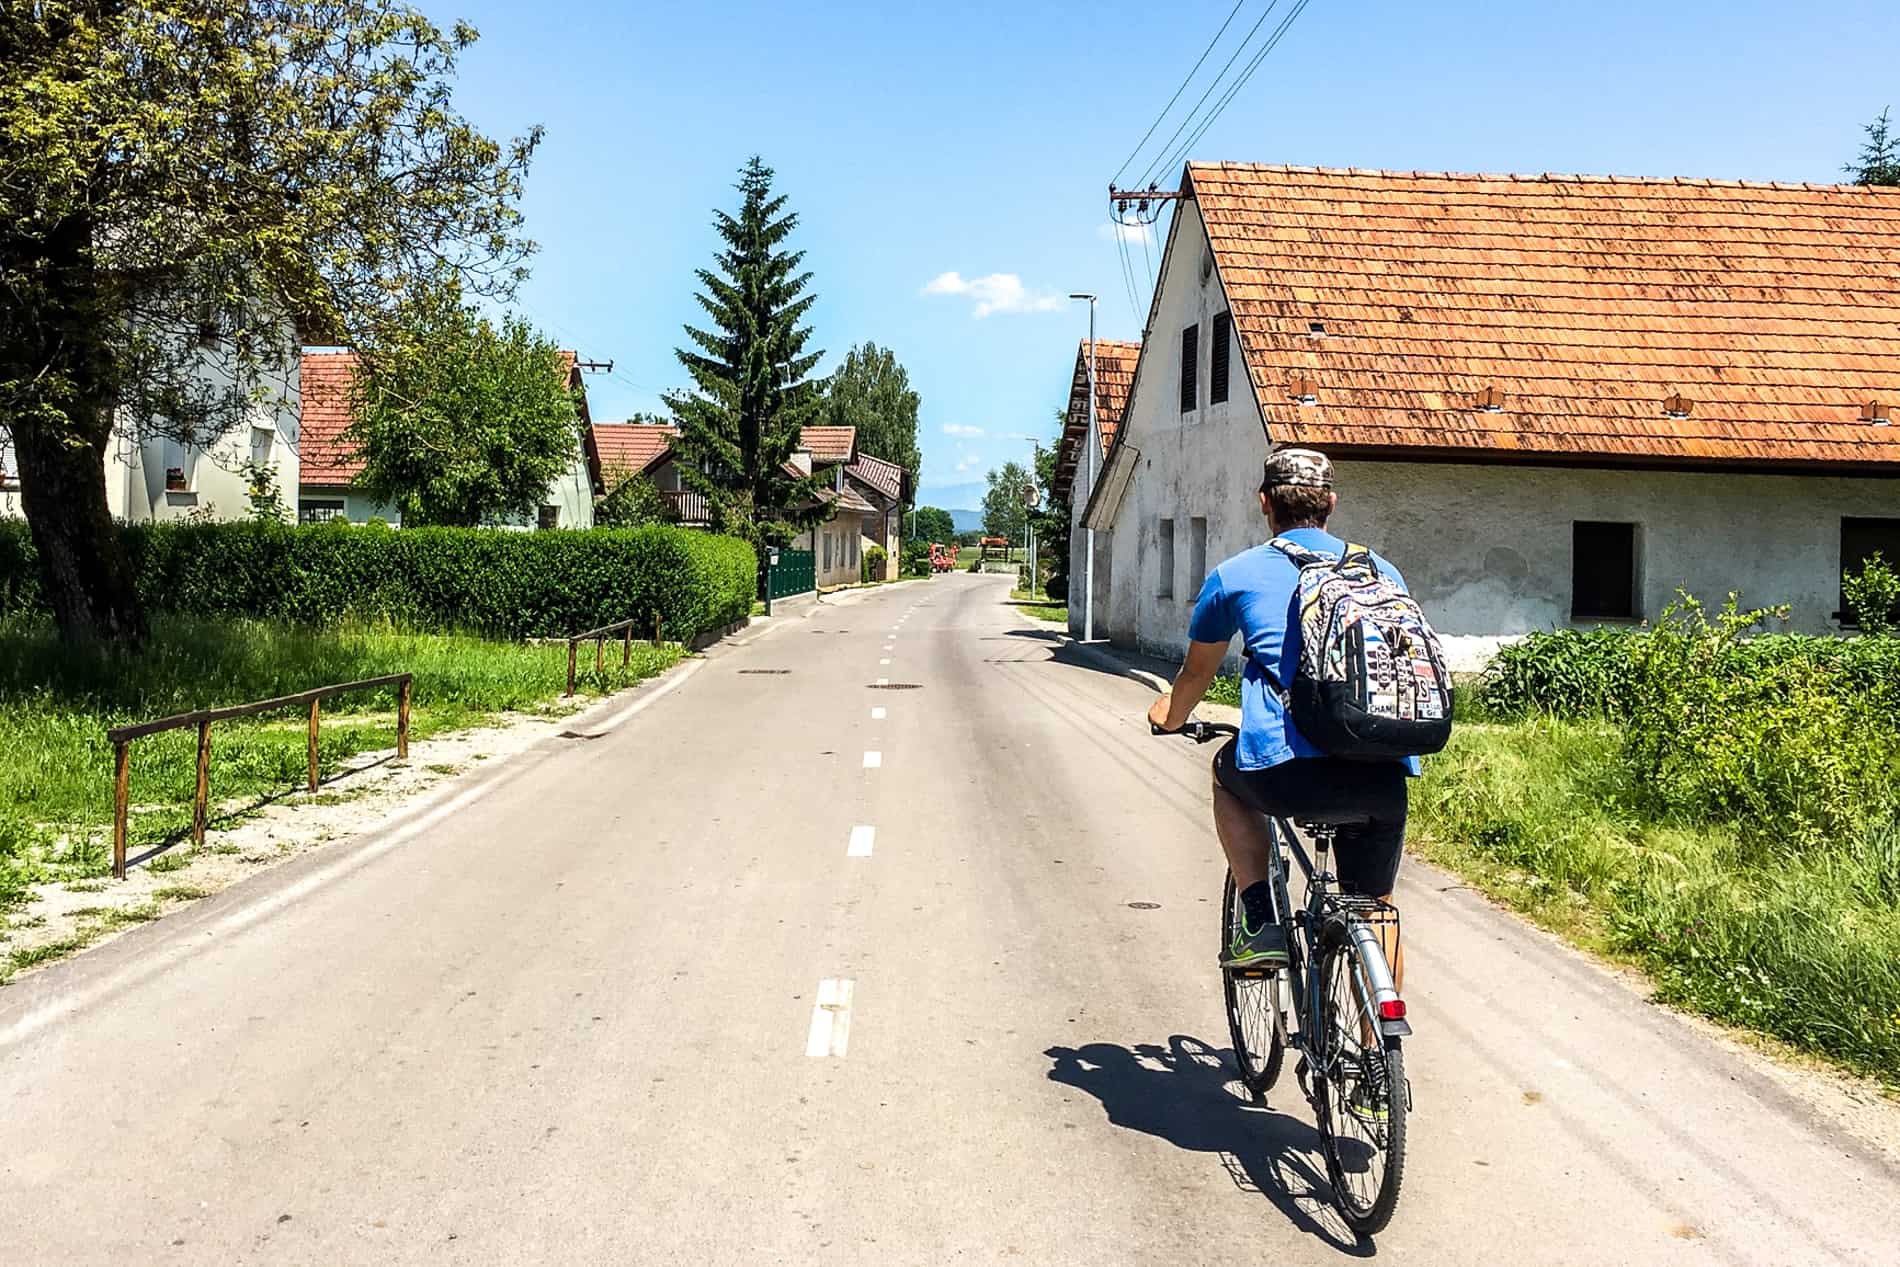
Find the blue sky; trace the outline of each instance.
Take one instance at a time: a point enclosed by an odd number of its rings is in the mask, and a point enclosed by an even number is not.
[[[529,232],[542,246],[519,307],[545,330],[616,369],[588,380],[597,419],[650,408],[683,378],[673,354],[683,322],[697,318],[692,273],[714,250],[709,208],[732,205],[736,168],[755,151],[774,167],[802,222],[796,240],[815,275],[814,324],[827,369],[864,338],[893,348],[922,396],[923,501],[956,509],[979,504],[983,472],[1052,434],[1086,311],[1059,298],[1071,291],[1097,291],[1102,337],[1139,337],[1149,267],[1134,249],[1141,313],[1131,307],[1107,216],[1105,186],[1231,9],[1233,0],[1130,3],[638,4],[419,0],[439,20],[468,17],[484,36],[464,60],[459,102],[490,133],[547,127],[525,200]],[[1398,168],[1835,180],[1871,116],[1899,100],[1900,4],[1601,0],[1596,4],[1314,1],[1193,150],[1196,159]],[[1248,0],[1181,106],[1188,106],[1269,0]],[[929,286],[949,272],[975,287]]]

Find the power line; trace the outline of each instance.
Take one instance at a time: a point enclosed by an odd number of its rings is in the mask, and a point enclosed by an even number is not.
[[[1115,234],[1131,315],[1138,324],[1143,323],[1143,316],[1138,303],[1130,256],[1122,229],[1126,226],[1111,214],[1110,221],[1115,227]]]
[[[1194,123],[1196,115],[1225,77],[1227,73],[1277,6],[1279,0],[1271,0],[1266,9],[1248,31],[1217,75],[1162,148],[1162,155],[1166,154],[1187,128]],[[1138,185],[1145,186],[1155,180],[1158,173],[1165,171],[1166,164],[1157,160],[1139,180]]]
[[[1175,152],[1171,162],[1164,165],[1163,170],[1185,161],[1192,149],[1243,87],[1264,59],[1270,54],[1312,0],[1299,0],[1247,65],[1240,76],[1186,142]]]
[[[1176,103],[1243,5],[1246,0],[1236,0],[1234,7],[1162,110],[1151,124],[1147,131],[1112,178],[1111,185],[1118,181],[1127,168],[1134,160]]]

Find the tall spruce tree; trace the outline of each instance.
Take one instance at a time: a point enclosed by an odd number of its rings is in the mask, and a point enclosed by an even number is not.
[[[804,293],[812,274],[798,271],[804,252],[781,249],[798,222],[796,214],[782,214],[787,198],[771,194],[773,173],[756,155],[744,166],[737,187],[742,199],[737,217],[715,209],[715,227],[727,245],[715,258],[718,271],[696,270],[704,292],[695,297],[712,319],[714,330],[684,327],[693,347],[676,350],[696,389],[671,395],[666,401],[681,432],[675,445],[678,471],[688,486],[706,497],[714,529],[746,538],[761,552],[822,520],[827,512],[820,500],[821,480],[793,475],[786,468],[799,446],[802,427],[816,421],[825,401],[825,381],[807,378],[823,353],[805,351],[811,330],[800,323],[816,296]]]
[[[1861,185],[1900,185],[1900,135],[1890,130],[1889,110],[1884,108],[1880,115],[1864,129],[1867,139],[1856,161],[1845,165],[1843,170]]]

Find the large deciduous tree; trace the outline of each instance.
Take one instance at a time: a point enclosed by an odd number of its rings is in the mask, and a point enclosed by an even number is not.
[[[1069,565],[1069,548],[1071,529],[1071,503],[1067,495],[1058,499],[1053,492],[1055,467],[1060,445],[1059,439],[1055,444],[1047,445],[1037,442],[1035,446],[1035,482],[1040,489],[1049,490],[1041,507],[1030,512],[1030,521],[1036,537],[1039,559],[1051,573],[1067,573]]]
[[[1021,541],[1032,499],[1030,492],[1034,482],[1030,472],[1019,463],[1011,461],[987,473],[987,487],[982,506],[985,534],[1006,538],[1013,543]]]
[[[811,329],[800,324],[816,297],[805,293],[811,274],[799,271],[804,252],[782,249],[797,222],[796,214],[783,214],[787,197],[772,194],[773,172],[754,156],[743,169],[737,187],[742,199],[737,217],[715,209],[715,228],[727,246],[715,256],[716,270],[695,271],[704,291],[695,297],[713,321],[713,330],[685,327],[693,347],[676,352],[694,382],[694,390],[670,395],[666,401],[680,430],[675,446],[677,468],[686,485],[705,496],[714,529],[747,538],[760,553],[824,518],[819,481],[786,470],[798,449],[803,426],[817,422],[824,404],[824,382],[808,378],[823,353],[806,351]]]
[[[927,506],[918,508],[911,513],[907,525],[906,537],[930,543],[946,544],[954,541],[957,535],[952,517],[949,512],[940,508]]]
[[[465,24],[445,31],[399,0],[38,0],[0,8],[0,421],[11,438],[47,598],[64,635],[135,642],[145,623],[106,500],[104,459],[115,425],[134,439],[162,435],[203,446],[240,423],[264,396],[286,393],[302,336],[352,343],[381,327],[413,278],[457,272],[476,293],[506,294],[532,246],[519,236],[518,194],[538,131],[503,145],[479,133],[455,112],[450,91],[457,56],[476,36]]]
[[[405,524],[472,527],[530,517],[546,501],[551,484],[574,465],[582,444],[577,402],[570,384],[570,365],[558,347],[515,316],[506,316],[499,327],[465,302],[459,287],[451,283],[420,289],[382,339],[361,348],[350,399],[352,421],[344,437],[365,462],[356,483],[375,498],[398,506]]]
[[[1883,109],[1880,115],[1865,127],[1866,138],[1860,154],[1855,161],[1846,165],[1843,170],[1861,185],[1900,185],[1900,134],[1890,130],[1889,110]]]
[[[911,473],[913,491],[921,475],[921,453],[917,437],[920,398],[910,385],[907,372],[891,351],[868,342],[851,349],[829,382],[824,414],[826,424],[855,427],[858,450],[899,464]]]

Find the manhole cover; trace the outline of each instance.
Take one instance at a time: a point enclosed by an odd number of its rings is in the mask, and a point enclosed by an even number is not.
[[[884,690],[905,690],[920,689],[921,684],[913,683],[879,683],[870,685],[867,689]]]
[[[742,669],[737,672],[742,675],[786,675],[790,673],[790,669]]]
[[[1160,904],[1155,902],[1145,901],[1131,901],[1126,904],[1130,909],[1141,910],[1152,910],[1160,908]]]

